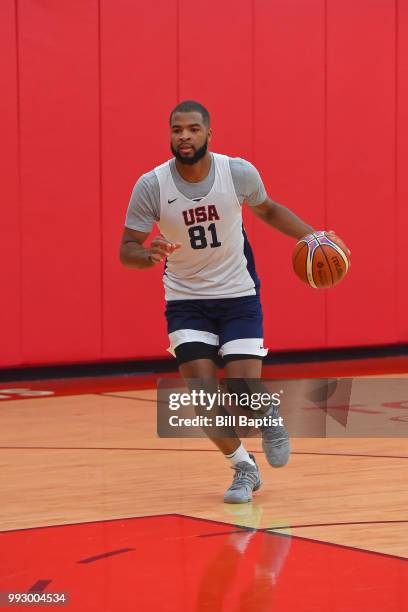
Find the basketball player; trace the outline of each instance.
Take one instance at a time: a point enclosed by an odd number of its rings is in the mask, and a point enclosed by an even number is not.
[[[151,268],[165,260],[164,281],[170,351],[176,357],[180,373],[186,379],[216,379],[216,355],[221,357],[225,365],[226,378],[261,378],[262,359],[268,352],[263,346],[262,312],[259,293],[260,286],[251,249],[242,224],[242,206],[245,201],[257,216],[272,227],[297,240],[312,232],[313,228],[285,207],[274,202],[268,196],[258,171],[248,161],[210,152],[208,148],[212,135],[209,113],[200,103],[185,100],[177,105],[170,114],[170,145],[174,158],[140,177],[134,188],[128,208],[120,252],[121,263],[126,266],[140,269]],[[235,472],[233,482],[223,498],[226,503],[244,503],[252,500],[252,492],[261,486],[258,465],[235,434],[224,438],[212,437],[213,441],[231,464]],[[287,464],[290,452],[289,437],[284,427],[264,427],[262,432],[263,448],[268,461],[274,468]],[[161,234],[145,245],[154,223],[158,224]]]

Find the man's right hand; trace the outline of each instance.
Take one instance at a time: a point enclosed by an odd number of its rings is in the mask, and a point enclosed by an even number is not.
[[[177,242],[175,243],[171,243],[160,234],[153,239],[149,248],[149,259],[155,264],[162,262],[164,258],[165,258],[172,254],[176,250],[181,249],[182,244]]]

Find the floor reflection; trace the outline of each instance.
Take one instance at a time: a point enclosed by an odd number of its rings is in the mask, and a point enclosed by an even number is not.
[[[235,609],[244,612],[254,611],[261,612],[273,609],[274,591],[286,561],[291,545],[291,536],[287,534],[277,534],[248,528],[244,531],[231,533],[225,536],[225,543],[207,566],[200,582],[196,608],[198,612]],[[252,519],[258,521],[261,508],[250,508],[247,504],[248,521],[253,510]]]

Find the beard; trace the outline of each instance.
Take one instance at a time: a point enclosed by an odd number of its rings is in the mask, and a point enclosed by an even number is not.
[[[191,157],[184,156],[180,154],[178,150],[174,148],[172,144],[170,145],[172,153],[179,162],[186,165],[193,165],[203,158],[207,152],[208,146],[208,137],[203,146],[197,149]]]

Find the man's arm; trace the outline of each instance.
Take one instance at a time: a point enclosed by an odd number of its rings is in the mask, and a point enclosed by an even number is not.
[[[140,269],[153,267],[154,263],[150,256],[150,249],[143,246],[143,244],[150,234],[130,229],[125,227],[124,230],[120,247],[120,261],[125,267],[140,268]]]
[[[143,244],[149,236],[149,232],[142,232],[125,227],[124,230],[120,247],[120,261],[126,267],[137,268],[141,269],[150,268],[161,261],[181,246],[181,243],[171,243],[162,236],[156,236],[152,241],[150,247],[144,247]]]
[[[250,206],[251,210],[261,219],[265,222],[281,232],[298,240],[314,231],[313,227],[307,224],[298,217],[285,206],[275,203],[268,196],[267,199],[262,203],[256,206]]]

